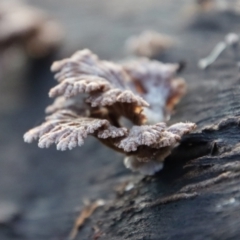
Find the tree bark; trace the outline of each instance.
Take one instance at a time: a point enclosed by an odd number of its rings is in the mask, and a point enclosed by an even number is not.
[[[95,200],[103,199],[106,205],[98,208],[79,231],[76,239],[130,240],[185,239],[240,239],[240,161],[240,84],[239,73],[236,60],[231,49],[226,50],[218,60],[206,71],[198,69],[197,63],[200,58],[207,56],[216,44],[224,39],[225,34],[239,29],[240,16],[230,13],[217,13],[213,16],[195,16],[191,23],[181,20],[171,30],[180,44],[158,59],[171,62],[185,61],[187,66],[181,75],[187,80],[188,92],[176,109],[169,123],[184,121],[195,122],[198,126],[197,131],[185,137],[180,144],[166,160],[164,169],[153,177],[145,177],[129,172],[122,164],[122,156],[103,146],[94,139],[89,140],[82,148],[67,152],[58,152],[53,148],[46,150],[37,149],[36,144],[30,145],[23,144],[21,135],[43,116],[43,109],[46,104],[47,90],[52,77],[45,65],[43,70],[35,68],[33,72],[39,80],[36,84],[24,107],[17,112],[4,116],[1,140],[5,142],[0,149],[12,154],[14,159],[23,161],[25,167],[21,177],[15,177],[12,168],[6,167],[6,161],[2,166],[3,172],[1,178],[0,190],[5,194],[8,185],[11,191],[8,199],[16,205],[11,216],[0,221],[0,239],[32,239],[36,240],[67,239],[78,215],[84,208],[83,199]],[[117,27],[124,23],[124,14],[118,23],[111,25],[114,34],[118,37]],[[6,185],[4,181],[8,174],[5,170],[9,170],[14,181]],[[155,13],[159,32],[163,24],[159,15]],[[126,25],[121,31],[126,38],[131,32]],[[110,45],[110,50],[104,54],[115,58],[116,49],[112,50]],[[149,26],[151,25],[151,11],[147,12],[145,19]],[[19,156],[12,151],[19,148]],[[168,11],[170,17],[176,13]],[[209,24],[216,27],[209,30]],[[36,94],[40,97],[37,105]],[[17,189],[21,194],[13,194]],[[42,91],[39,95],[39,86],[41,86]],[[90,45],[93,40],[89,37]],[[170,1],[171,6],[175,5]]]

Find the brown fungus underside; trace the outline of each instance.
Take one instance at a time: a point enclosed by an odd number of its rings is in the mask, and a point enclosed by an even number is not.
[[[183,135],[188,133],[195,129],[195,123],[178,123],[168,127],[164,122],[167,113],[169,113],[185,92],[185,80],[174,77],[178,68],[178,64],[166,64],[146,59],[141,59],[130,62],[119,64],[101,60],[89,50],[85,49],[77,52],[69,58],[54,62],[51,68],[54,73],[58,84],[49,91],[49,97],[57,97],[53,104],[47,107],[46,111],[49,115],[43,124],[28,131],[24,136],[24,141],[29,142],[39,139],[39,147],[44,148],[56,143],[58,150],[72,149],[77,146],[81,146],[88,135],[94,136],[107,146],[126,155],[124,162],[126,167],[144,174],[153,174],[162,168],[162,163],[178,143]],[[122,118],[128,119],[132,123],[131,127],[123,127]]]

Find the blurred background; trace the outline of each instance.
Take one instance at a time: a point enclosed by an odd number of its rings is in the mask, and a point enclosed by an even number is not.
[[[119,60],[134,55],[127,50],[126,42],[129,37],[138,35],[147,30],[153,30],[171,38],[174,43],[166,52],[150,56],[163,61],[174,62],[182,61],[187,62],[187,68],[185,72],[186,79],[190,84],[193,76],[198,69],[197,64],[199,59],[206,56],[221,39],[230,31],[237,29],[236,20],[240,19],[238,15],[237,1],[153,0],[43,0],[31,0],[23,2],[13,2],[8,6],[9,0],[0,0],[0,7],[0,239],[28,239],[32,240],[49,239],[67,239],[77,214],[83,205],[83,199],[89,199],[110,198],[115,196],[113,189],[118,182],[133,175],[123,166],[122,156],[103,146],[94,139],[88,139],[83,147],[64,152],[56,152],[55,146],[44,150],[38,148],[36,142],[30,145],[23,142],[23,134],[29,129],[44,121],[44,108],[53,101],[47,97],[49,88],[55,84],[50,68],[52,62],[69,56],[79,49],[89,48],[102,59],[111,60]],[[77,239],[88,239],[91,229],[85,227]],[[40,37],[28,32],[31,27],[44,32],[43,36],[46,42]],[[178,119],[184,119],[184,108],[180,103]],[[29,28],[22,29],[25,23],[15,19],[23,20],[25,16]],[[194,116],[192,120],[199,121],[198,116]]]

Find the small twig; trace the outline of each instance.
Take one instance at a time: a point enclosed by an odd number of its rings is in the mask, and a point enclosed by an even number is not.
[[[94,233],[93,238],[93,240],[97,240],[98,239],[105,234],[100,230],[100,228],[99,227],[95,225],[96,226],[93,226]]]
[[[198,64],[199,68],[204,69],[205,69],[215,62],[217,59],[226,48],[227,46],[228,45],[224,42],[219,42],[215,47],[213,50],[210,54],[210,55],[205,58],[201,59],[200,60]]]
[[[89,202],[84,208],[76,220],[73,228],[70,234],[69,239],[71,240],[75,239],[76,235],[77,235],[78,231],[83,225],[88,218],[92,215],[97,208],[104,205],[106,203],[102,200],[98,200],[91,204]]]
[[[215,62],[227,47],[229,47],[233,49],[235,55],[237,53],[237,49],[239,42],[239,36],[235,33],[228,33],[225,37],[225,41],[219,42],[214,48],[210,54],[205,58],[199,60],[198,64],[199,68],[204,69],[208,68],[211,65]]]

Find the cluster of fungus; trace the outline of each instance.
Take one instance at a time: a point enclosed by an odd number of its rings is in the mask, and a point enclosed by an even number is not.
[[[146,57],[150,58],[155,57],[160,55],[169,49],[174,45],[174,42],[172,38],[166,35],[158,33],[158,32],[151,30],[146,30],[148,31],[143,31],[140,35],[132,36],[128,38],[125,44],[126,50],[130,53],[140,57]]]
[[[72,149],[83,144],[85,138],[89,135],[93,136],[109,147],[126,155],[124,162],[126,167],[150,176],[162,168],[164,159],[170,154],[172,149],[178,144],[182,136],[195,129],[195,123],[178,123],[168,127],[164,122],[174,106],[184,94],[186,89],[185,80],[175,77],[180,64],[167,64],[147,59],[140,59],[119,64],[101,60],[89,50],[85,49],[77,52],[69,58],[54,62],[51,68],[55,75],[58,84],[50,90],[49,96],[56,99],[46,110],[48,115],[43,124],[28,131],[24,136],[24,140],[29,143],[39,138],[39,148],[46,148],[55,143],[58,150]]]
[[[21,48],[25,50],[28,55],[35,58],[40,58],[46,56],[57,48],[61,42],[63,37],[62,27],[44,12],[36,8],[30,6],[20,1],[6,1],[0,3],[0,51],[7,49],[12,46],[16,46]]]

